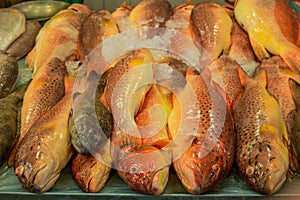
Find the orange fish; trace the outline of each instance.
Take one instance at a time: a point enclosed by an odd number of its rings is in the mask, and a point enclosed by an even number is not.
[[[126,1],[124,1],[122,5],[113,12],[112,15],[113,20],[117,23],[119,31],[120,32],[127,31],[125,30],[130,30],[131,26],[129,19],[129,16],[133,8],[132,6],[127,5]]]
[[[195,75],[188,73],[186,77],[187,81],[187,85],[176,99],[174,106],[169,118],[168,123],[169,128],[173,141],[178,137],[183,138],[178,140],[174,145],[186,146],[187,149],[181,153],[178,160],[173,153],[173,165],[178,176],[185,189],[192,194],[199,194],[204,193],[212,189],[220,181],[227,176],[232,167],[234,161],[235,147],[235,135],[232,116],[228,110],[225,102],[221,96],[210,86],[210,82],[206,80],[200,75]],[[186,113],[194,113],[194,117],[190,118],[182,117]],[[184,138],[191,137],[190,144]],[[193,102],[196,106],[189,107]],[[194,131],[193,135],[190,131]]]
[[[24,97],[21,113],[21,124],[20,135],[18,140],[10,154],[8,165],[12,166],[15,154],[18,146],[21,141],[26,134],[29,129],[35,121],[43,115],[47,110],[53,106],[63,97],[64,93],[64,79],[67,74],[66,68],[62,61],[57,58],[53,58],[43,65],[33,79],[29,85]]]
[[[73,154],[74,150],[72,146],[68,125],[68,120],[72,104],[72,98],[74,78],[70,76],[65,79],[65,95],[57,104],[50,109],[33,124],[19,145],[15,158],[14,167],[16,176],[18,177],[24,188],[31,192],[43,193],[49,190],[54,186],[60,175],[62,169],[67,165]]]

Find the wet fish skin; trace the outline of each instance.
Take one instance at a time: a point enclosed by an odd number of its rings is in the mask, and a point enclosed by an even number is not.
[[[234,108],[233,113],[235,121],[235,126],[237,133],[237,150],[236,161],[239,172],[249,184],[252,187],[259,192],[267,194],[273,194],[278,191],[285,181],[289,166],[289,159],[287,145],[287,141],[289,140],[284,122],[282,117],[282,113],[277,102],[266,90],[266,75],[264,70],[252,80],[239,70],[239,74],[244,88],[244,92],[241,98]]]
[[[9,158],[8,165],[12,166],[16,150],[20,142],[34,122],[41,116],[51,107],[55,105],[64,95],[64,77],[66,76],[67,72],[66,68],[62,61],[57,58],[53,58],[47,63],[42,66],[39,71],[33,79],[29,85],[27,90],[24,96],[23,104],[21,114],[21,129],[19,138],[12,151]]]
[[[0,54],[0,98],[6,97],[9,93],[11,93],[14,87],[17,80],[18,72],[18,65],[17,61],[13,58],[12,58],[5,54],[1,53]]]
[[[203,2],[196,5],[192,11],[190,21],[191,19],[191,29],[192,37],[200,47],[207,51],[208,55],[210,56],[212,60],[218,58],[221,53],[228,53],[231,43],[231,38],[230,36],[232,24],[232,20],[226,12],[224,8],[217,4],[212,2]]]
[[[100,44],[107,38],[111,37],[116,34],[119,33],[117,25],[114,21],[110,12],[106,10],[95,10],[97,11],[92,11],[90,15],[86,17],[80,29],[77,53],[77,59],[79,59],[82,63],[86,57],[96,46]]]
[[[106,182],[109,177],[109,174],[111,170],[111,168],[97,159],[92,155],[86,155],[78,153],[73,159],[72,162],[72,173],[73,177],[80,188],[85,192],[92,193],[96,193],[100,191],[104,186]]]
[[[35,39],[41,27],[40,23],[36,21],[28,21],[30,22],[26,22],[25,31],[25,32],[10,45],[6,51],[6,52],[9,56],[13,57],[17,60],[21,59],[23,57],[34,47],[35,43]]]
[[[42,193],[48,191],[54,186],[60,175],[61,171],[67,164],[71,158],[74,152],[71,141],[68,125],[69,114],[72,106],[72,98],[74,78],[68,75],[65,80],[65,94],[63,98],[36,121],[28,131],[28,132],[22,140],[17,151],[14,164],[15,174],[19,179],[24,188],[31,192]]]
[[[18,134],[17,133],[18,108],[18,104],[23,101],[22,100],[28,85],[23,85],[19,87],[15,90],[15,91],[6,97],[1,99],[0,100],[0,113],[1,111],[0,120],[0,165],[2,165],[8,156],[10,151],[13,146]]]
[[[25,15],[22,11],[16,9],[8,8],[3,8],[5,9],[0,9],[0,37],[0,50],[1,52],[5,52],[10,45],[25,31],[25,24],[26,20]]]
[[[179,124],[184,120],[179,117],[181,112],[188,112],[187,108],[185,108],[189,101],[198,101],[197,107],[201,111],[193,111],[195,112],[204,113],[199,117],[195,116],[193,120],[189,120],[190,126],[196,125],[192,121],[198,122],[197,123],[196,133],[192,139],[190,144],[183,144],[186,145],[190,145],[184,153],[183,151],[177,160],[173,160],[173,165],[178,177],[186,190],[192,194],[201,194],[213,189],[216,184],[223,180],[227,176],[231,169],[234,162],[235,148],[235,135],[232,116],[226,106],[226,104],[222,97],[210,85],[210,81],[205,80],[201,75],[192,75],[188,74],[186,78],[188,83],[177,99],[182,99],[181,104],[185,103],[182,107],[178,103],[174,103],[174,106],[169,118],[168,123],[170,132],[174,141],[178,136]],[[195,93],[197,99],[189,98],[190,93]],[[187,135],[191,135],[191,133],[183,133]]]
[[[290,84],[289,83],[290,79],[300,83],[300,76],[292,72],[284,62],[281,57],[277,56],[273,56],[273,57],[263,60],[260,66],[256,69],[256,74],[259,74],[261,70],[265,70],[267,77],[267,92],[275,98],[279,105],[281,109],[284,122],[287,129],[288,134],[290,138],[294,138],[296,136],[292,136],[292,129],[296,122],[295,117],[296,106],[293,97],[293,92],[290,88]],[[298,173],[300,169],[297,158],[296,159],[296,154],[295,150],[297,145],[294,140],[290,140],[289,148],[290,160],[290,172],[292,175]]]
[[[33,49],[29,53],[26,57],[25,64],[28,68],[33,68],[33,76],[36,74],[40,67],[51,59],[56,57],[63,61],[63,62],[76,59],[76,55],[78,38],[80,28],[83,21],[90,11],[88,7],[82,4],[73,4],[66,9],[59,12],[48,21],[43,27],[38,34],[36,38],[36,43]]]
[[[134,27],[138,28],[145,27],[149,27],[164,28],[165,26],[166,21],[169,20],[172,14],[172,7],[170,3],[166,0],[143,0],[137,5],[133,8],[130,14],[129,18]]]
[[[90,72],[87,79],[87,86],[84,92],[77,94],[75,93],[73,97],[73,108],[76,109],[76,113],[73,112],[73,116],[69,120],[69,125],[72,141],[73,146],[79,153],[86,154],[90,153],[93,154],[100,148],[108,141],[112,131],[113,118],[111,113],[100,100],[105,88],[106,82],[107,77],[109,73],[108,69],[101,77],[94,71]],[[92,93],[91,87],[95,87],[95,82],[99,79],[95,93],[95,97]],[[93,118],[92,112],[95,112],[96,116],[96,119]],[[93,99],[91,98],[95,98],[95,104],[92,106]]]
[[[132,27],[128,26],[130,25],[129,16],[133,8],[132,6],[127,5],[126,1],[124,1],[124,3],[113,12],[112,11],[112,16],[113,20],[117,23],[119,32],[122,32],[130,29]]]
[[[235,17],[238,22],[247,32],[249,36],[252,47],[258,59],[262,60],[270,57],[269,52],[275,55],[280,55],[287,64],[292,71],[299,73],[300,59],[300,54],[299,56],[300,49],[297,45],[293,44],[289,36],[287,36],[287,32],[293,32],[294,26],[291,26],[289,20],[290,20],[285,13],[289,12],[293,12],[291,7],[286,6],[287,2],[282,0],[278,1],[272,0],[263,1],[255,0],[248,1],[242,0],[238,0],[235,6],[234,13]],[[284,24],[285,28],[280,28],[280,26]],[[284,22],[279,22],[278,19],[286,21]],[[282,9],[285,11],[280,11]],[[285,29],[285,31],[281,30]]]

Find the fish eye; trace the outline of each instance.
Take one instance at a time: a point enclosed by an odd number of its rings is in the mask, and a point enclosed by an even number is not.
[[[248,166],[246,170],[246,174],[249,176],[253,175],[254,171],[254,168],[252,166]]]

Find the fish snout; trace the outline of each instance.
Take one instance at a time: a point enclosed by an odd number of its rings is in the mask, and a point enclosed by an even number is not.
[[[266,179],[265,188],[265,193],[270,195],[273,194],[279,190],[284,183],[286,179],[287,171],[287,169],[278,163],[279,164],[274,164],[272,165],[270,170],[272,171],[271,173],[267,175]]]

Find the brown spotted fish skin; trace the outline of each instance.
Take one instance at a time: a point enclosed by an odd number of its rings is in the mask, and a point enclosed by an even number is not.
[[[172,14],[172,7],[170,3],[166,0],[142,0],[138,5],[133,8],[131,12],[129,17],[130,21],[134,27],[140,28],[143,27],[149,27],[164,28],[165,26],[166,21],[169,20]]]
[[[12,151],[8,163],[10,167],[13,163],[13,161],[17,147],[24,136],[35,121],[46,112],[49,108],[53,106],[63,97],[64,93],[64,79],[67,73],[66,67],[64,65],[58,58],[54,58],[47,63],[42,66],[39,71],[33,79],[29,85],[27,90],[24,96],[23,104],[21,114],[21,129],[19,138]]]
[[[285,181],[289,166],[289,159],[287,145],[288,137],[284,122],[282,118],[282,113],[277,102],[266,90],[266,76],[264,70],[254,79],[250,79],[240,71],[240,75],[244,89],[243,95],[239,101],[234,107],[233,111],[235,122],[235,126],[237,133],[237,148],[236,161],[239,172],[246,181],[256,190],[262,193],[269,194],[273,194],[279,190]]]
[[[30,128],[18,147],[14,163],[15,174],[19,179],[24,188],[31,192],[42,193],[48,191],[53,187],[60,176],[61,170],[67,165],[73,154],[74,150],[71,141],[68,125],[68,120],[72,104],[72,95],[73,91],[74,77],[68,76],[65,80],[65,88],[66,88],[64,97],[54,106],[49,109],[46,113],[36,120],[36,121]]]
[[[78,186],[85,192],[92,193],[96,193],[100,191],[104,186],[106,182],[109,177],[109,174],[111,170],[111,168],[103,163],[92,155],[87,155],[78,153],[73,159],[72,162],[72,174]]]
[[[78,42],[77,57],[81,62],[83,62],[86,56],[98,45],[102,43],[104,39],[108,38],[118,33],[118,28],[115,22],[113,21],[112,16],[110,12],[106,10],[95,10],[97,11],[92,11],[92,12],[84,21],[80,29]]]
[[[294,101],[292,92],[290,88],[289,81],[290,79],[294,79],[295,81],[300,82],[300,76],[292,72],[284,62],[279,56],[275,56],[268,59],[263,60],[262,64],[261,64],[256,73],[258,73],[262,70],[265,70],[267,75],[267,89],[270,94],[276,99],[281,109],[283,117],[287,130],[290,138],[292,133],[291,129],[292,129],[295,123],[295,116],[296,106]],[[291,140],[289,145],[290,161],[290,173],[293,174],[299,172],[299,166],[297,158],[295,156],[296,152],[294,152],[295,148],[296,148],[297,144],[293,143],[296,141]]]
[[[192,11],[191,16],[191,21],[192,37],[200,47],[207,51],[208,54],[211,58],[213,60],[219,57],[222,52],[228,53],[230,47],[231,41],[230,32],[231,34],[232,20],[226,12],[224,8],[217,4],[212,2],[203,2],[196,5]]]
[[[209,85],[209,81],[204,80],[201,75],[187,75],[187,84],[182,94],[186,94],[192,92],[196,94],[199,108],[201,115],[199,119],[197,133],[190,147],[181,155],[179,159],[173,161],[173,165],[178,176],[185,189],[192,194],[201,194],[213,189],[216,184],[223,180],[228,174],[231,169],[234,162],[235,148],[235,135],[232,116],[228,110],[225,102],[221,96]],[[178,104],[175,104],[169,119],[169,128],[173,138],[175,138],[177,133],[178,128],[175,123],[179,124],[182,119],[176,120],[176,116],[178,116]],[[178,97],[181,98],[185,98],[185,95]],[[185,110],[183,107],[181,110]]]

